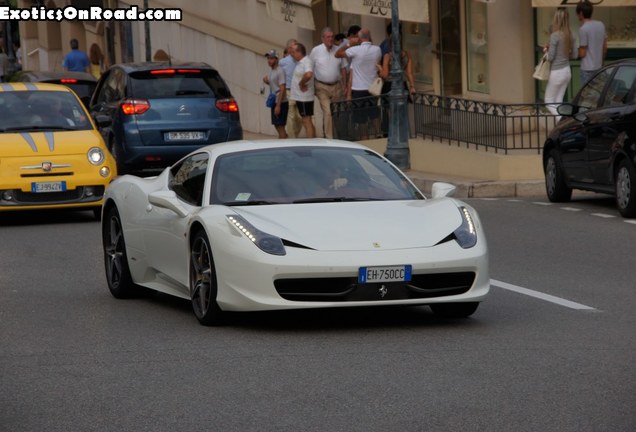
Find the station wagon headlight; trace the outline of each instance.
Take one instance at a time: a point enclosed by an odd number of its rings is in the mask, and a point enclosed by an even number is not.
[[[89,150],[87,154],[89,162],[94,165],[98,165],[102,164],[105,158],[103,151],[99,148],[98,147],[94,147]]]
[[[254,243],[260,249],[267,253],[275,255],[287,255],[281,239],[275,236],[260,231],[240,216],[236,215],[227,215],[227,220],[246,237]]]
[[[476,245],[477,239],[477,234],[476,229],[473,218],[470,213],[466,208],[462,206],[459,210],[462,217],[462,223],[459,228],[454,231],[454,235],[457,242],[461,247],[465,249],[471,248]]]

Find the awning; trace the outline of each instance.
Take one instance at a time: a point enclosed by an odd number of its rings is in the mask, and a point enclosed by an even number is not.
[[[290,23],[306,29],[315,30],[315,26],[311,6],[317,0],[266,0],[266,7],[268,15],[277,20]]]
[[[572,6],[576,6],[579,2],[579,0],[532,0],[532,7],[555,7]],[[612,6],[616,7],[621,6],[636,6],[636,0],[595,0],[591,2],[594,7]]]
[[[352,14],[365,15],[389,19],[391,18],[391,0],[333,0],[333,10]],[[429,23],[428,0],[399,0],[398,5],[399,16],[401,21],[427,23]]]

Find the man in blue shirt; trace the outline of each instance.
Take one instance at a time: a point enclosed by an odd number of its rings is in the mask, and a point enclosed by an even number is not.
[[[70,43],[71,51],[64,57],[63,64],[64,69],[67,71],[88,72],[90,62],[88,57],[86,53],[78,49],[78,39],[71,39]]]

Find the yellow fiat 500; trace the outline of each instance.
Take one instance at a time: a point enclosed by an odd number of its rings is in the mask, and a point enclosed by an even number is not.
[[[107,149],[101,136],[78,97],[68,87],[52,84],[12,83],[1,83],[0,88],[0,211],[52,208],[92,209],[99,218],[105,189],[116,175],[116,163]]]

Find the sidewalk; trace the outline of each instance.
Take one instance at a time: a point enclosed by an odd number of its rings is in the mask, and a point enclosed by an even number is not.
[[[545,196],[545,185],[543,180],[522,180],[508,181],[473,179],[459,176],[435,174],[413,170],[404,170],[405,173],[421,191],[430,196],[433,183],[438,182],[446,182],[452,184],[457,187],[454,197],[459,198],[487,198],[538,197]],[[244,139],[249,140],[276,139],[276,137],[268,135],[244,131]]]

